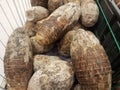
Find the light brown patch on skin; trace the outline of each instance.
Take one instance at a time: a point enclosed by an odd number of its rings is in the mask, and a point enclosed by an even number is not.
[[[47,8],[48,0],[31,0],[31,5],[34,6],[42,6]]]

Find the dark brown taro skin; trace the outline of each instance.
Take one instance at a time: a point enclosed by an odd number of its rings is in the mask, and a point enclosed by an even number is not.
[[[83,30],[84,29],[79,29],[76,34],[75,36],[74,34],[73,40],[71,44],[71,49],[70,54],[71,52],[71,57],[73,60],[73,64],[77,78],[81,87],[81,90],[111,90],[111,68],[110,63],[104,49],[101,44],[100,44],[98,40],[92,32]]]
[[[34,6],[42,6],[47,8],[48,2],[48,0],[31,0],[31,5]]]
[[[17,28],[9,38],[6,49],[4,60],[4,67],[5,73],[7,84],[7,90],[27,90],[28,82],[31,77],[32,73],[33,73],[33,69],[32,54],[32,47],[30,41],[29,36],[26,35],[23,29],[24,28]]]
[[[50,12],[52,12],[59,7],[64,4],[63,1],[64,0],[48,0],[48,8]]]

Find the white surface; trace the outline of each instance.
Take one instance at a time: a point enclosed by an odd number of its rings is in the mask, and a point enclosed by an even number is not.
[[[8,38],[8,34],[7,36],[6,31],[9,35],[10,36],[14,29],[18,27],[22,27],[20,26],[24,25],[25,21],[25,10],[29,9],[30,7],[30,2],[29,0],[5,0],[0,0],[0,86],[3,80],[3,77],[2,79],[1,75],[4,76],[4,69],[3,64],[4,66],[2,59],[3,61],[5,51],[5,47],[7,43]],[[15,7],[14,1],[15,1],[16,5],[17,6]],[[12,26],[12,27],[10,26],[9,22],[10,22]],[[9,21],[7,19],[8,16]],[[8,1],[8,3],[7,5],[7,1]],[[4,11],[2,10],[3,8],[4,10]],[[5,28],[6,32],[4,30]],[[17,11],[18,8],[18,13]],[[6,12],[6,17],[5,15]],[[10,6],[10,8],[8,7]],[[15,8],[18,7],[17,8],[17,9]],[[9,9],[11,8],[11,10]],[[12,10],[12,12],[10,11]],[[13,14],[11,13],[13,12]],[[15,19],[14,17],[15,15]],[[2,27],[1,25],[2,23]],[[13,29],[11,28],[13,27]],[[9,4],[9,6],[8,5]]]

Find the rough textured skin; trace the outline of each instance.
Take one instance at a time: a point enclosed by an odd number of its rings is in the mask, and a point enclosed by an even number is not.
[[[38,21],[43,20],[41,19],[45,18],[49,16],[49,12],[46,8],[39,6],[35,6],[33,7],[32,7],[28,10],[26,12],[26,17],[27,21],[37,22]]]
[[[39,53],[45,53],[49,51],[53,48],[53,45],[42,45],[38,44],[38,43],[33,36],[31,39],[32,46],[33,48],[33,52],[34,54]]]
[[[34,6],[42,6],[47,8],[48,0],[31,0],[31,5]]]
[[[52,12],[59,7],[64,4],[63,1],[64,0],[48,0],[48,8],[50,11],[51,12]]]
[[[28,90],[70,90],[71,87],[74,81],[74,74],[72,66],[71,67],[70,63],[67,62],[60,59],[59,58],[59,57],[50,56],[40,55],[36,55],[34,58],[34,65],[37,65],[37,68],[35,69],[38,69],[34,74],[31,79],[28,86]]]
[[[44,55],[36,55],[35,54],[33,63],[34,67],[34,71],[36,71],[40,69],[43,69],[49,65],[55,62],[57,61],[55,60],[61,60],[58,56],[54,56]]]
[[[74,34],[73,40],[71,44],[71,51],[70,51],[72,59],[73,59],[73,63],[76,75],[81,87],[81,90],[111,90],[111,67],[107,56],[104,49],[103,48],[100,44],[98,40],[92,32],[83,30],[84,29],[79,29],[76,34],[75,36]]]
[[[94,0],[93,1],[89,0],[87,0],[81,3],[81,20],[82,24],[86,27],[91,27],[95,25],[98,19],[99,14],[99,10],[97,5]]]
[[[27,90],[28,82],[32,74],[33,70],[32,63],[33,65],[32,58],[32,48],[29,38],[24,32],[23,28],[19,28],[17,29],[16,29],[10,37],[7,44],[6,51],[4,59],[4,64],[5,74],[7,82],[7,90]]]
[[[66,28],[69,28],[75,24],[78,20],[80,16],[80,5],[76,3],[70,3],[66,4],[62,6],[57,9],[47,18],[41,21],[37,22],[36,29],[37,29],[37,33],[35,37],[35,38],[40,45],[48,45],[53,43],[57,40],[61,38],[67,31],[68,29]]]
[[[26,22],[24,28],[26,34],[30,37],[34,36],[35,34],[34,30],[35,31],[34,29],[36,28],[34,28],[35,24],[33,22],[27,21]]]
[[[72,41],[73,37],[77,30],[81,27],[80,24],[78,24],[73,28],[72,29],[72,30],[67,33],[60,42],[59,46],[58,50],[59,48],[59,53],[64,56],[66,57],[70,57],[70,45]]]

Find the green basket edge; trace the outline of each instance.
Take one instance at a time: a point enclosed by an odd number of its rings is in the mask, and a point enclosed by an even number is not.
[[[108,27],[112,36],[117,47],[119,51],[120,54],[120,45],[117,39],[116,38],[115,34],[114,34],[112,29],[106,16],[104,12],[100,3],[100,0],[96,0],[96,1],[101,12],[103,16]]]

